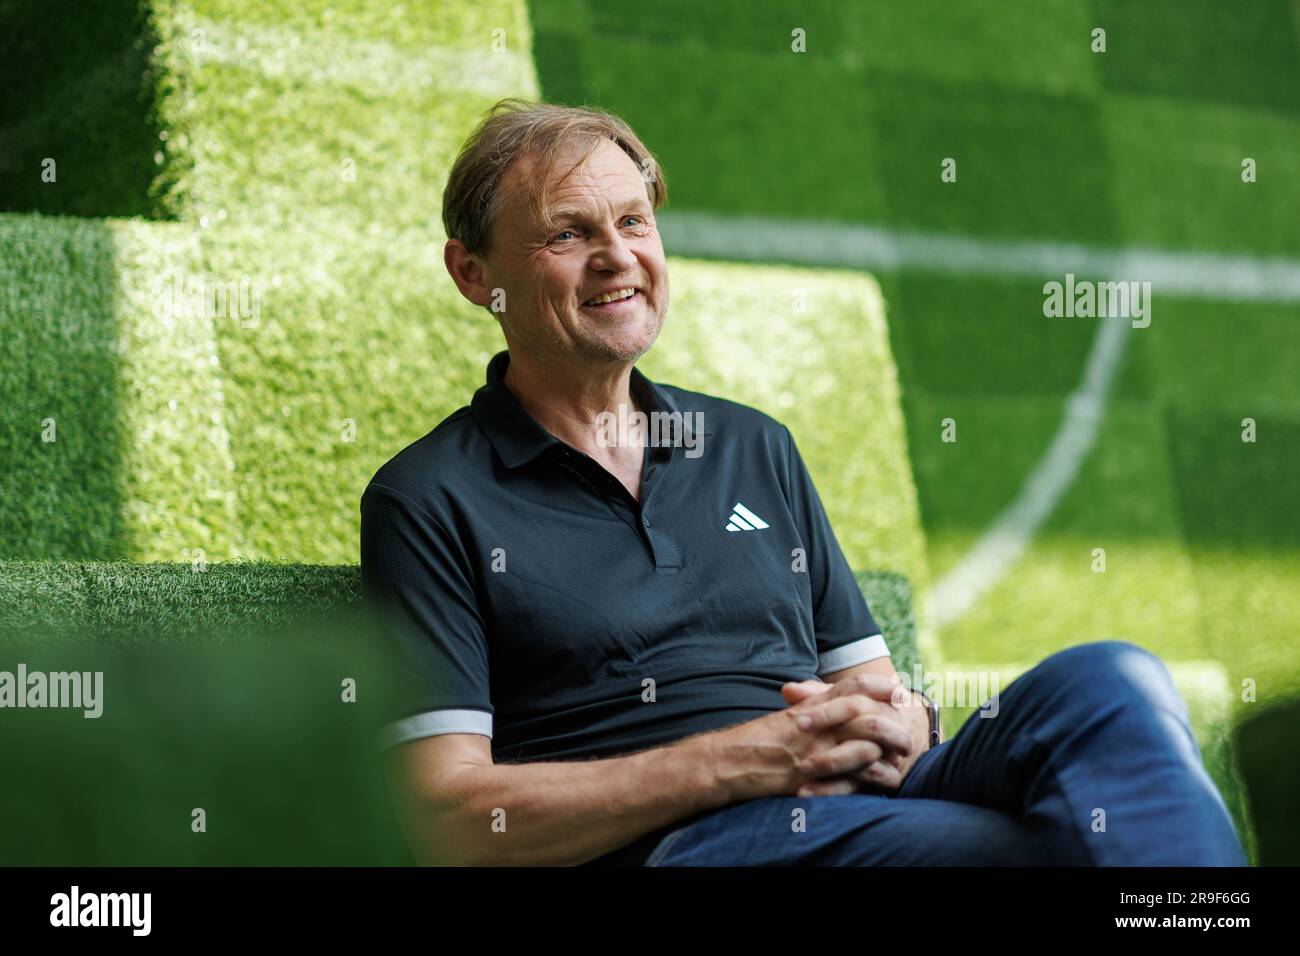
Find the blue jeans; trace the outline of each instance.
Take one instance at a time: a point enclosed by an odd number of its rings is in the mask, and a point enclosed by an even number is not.
[[[666,834],[646,861],[646,866],[872,866],[876,865],[1093,866],[1246,866],[1247,860],[1224,801],[1205,770],[1184,703],[1159,657],[1127,641],[1101,641],[1075,646],[1049,656],[998,693],[996,716],[971,715],[955,736],[920,755],[898,790],[835,796],[757,798],[722,808]]]

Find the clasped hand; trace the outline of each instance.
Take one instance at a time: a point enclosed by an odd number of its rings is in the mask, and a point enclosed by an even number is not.
[[[895,679],[865,672],[832,684],[816,680],[786,683],[781,689],[799,728],[807,732],[829,734],[837,743],[804,759],[798,768],[816,780],[800,786],[797,796],[816,796],[897,790],[918,756],[925,748],[925,734],[917,734],[917,718],[913,717],[915,696]]]

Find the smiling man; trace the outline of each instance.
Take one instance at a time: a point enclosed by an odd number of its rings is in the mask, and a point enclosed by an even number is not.
[[[361,583],[411,681],[385,732],[408,838],[421,861],[493,864],[805,864],[810,865],[1239,862],[1242,854],[1219,796],[1188,746],[1185,709],[1159,661],[1137,646],[1117,641],[1081,645],[1050,657],[1002,693],[998,720],[969,719],[955,740],[942,740],[934,705],[901,685],[788,428],[754,408],[646,379],[635,364],[656,343],[669,309],[669,273],[655,217],[667,190],[654,158],[625,122],[602,111],[505,100],[495,106],[460,151],[444,191],[445,266],[463,296],[499,320],[506,342],[471,401],[382,466],[362,495]],[[670,415],[683,423],[678,442],[608,441],[608,417]],[[1103,806],[1142,836],[1088,845],[1093,806]],[[1129,792],[1133,760],[1140,761],[1162,796],[1156,804]]]

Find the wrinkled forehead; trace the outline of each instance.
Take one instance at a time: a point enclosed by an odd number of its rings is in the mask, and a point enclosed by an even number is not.
[[[620,203],[648,197],[648,190],[633,161],[613,140],[599,139],[588,143],[568,143],[548,162],[536,154],[524,155],[510,167],[502,182],[503,197],[517,219],[530,227],[547,227],[563,216],[578,212],[579,199],[563,188],[578,179],[589,182],[594,160],[599,157],[602,168],[597,176],[601,186],[609,190],[609,200]],[[620,176],[617,171],[619,166],[625,166]]]

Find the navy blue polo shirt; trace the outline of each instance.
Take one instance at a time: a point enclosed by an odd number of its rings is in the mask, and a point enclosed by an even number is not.
[[[361,498],[361,573],[364,598],[379,614],[411,684],[384,731],[387,745],[450,732],[488,735],[495,762],[577,759],[629,753],[752,719],[788,706],[779,691],[783,683],[827,674],[889,653],[836,539],[790,431],[774,418],[738,403],[652,382],[634,367],[630,384],[639,407],[680,421],[679,443],[645,448],[639,502],[601,464],[544,430],[503,383],[510,356],[504,350],[490,359],[484,384],[464,406],[379,468]]]

